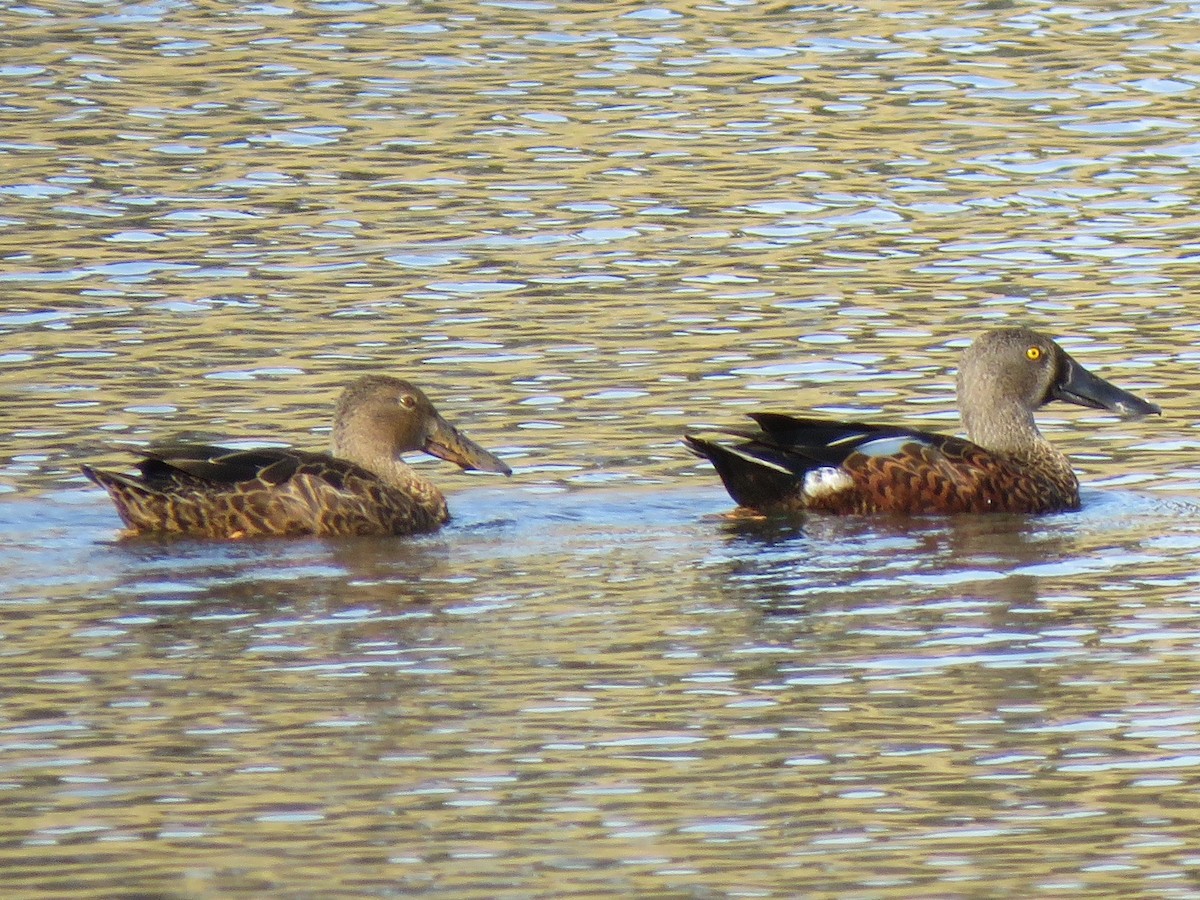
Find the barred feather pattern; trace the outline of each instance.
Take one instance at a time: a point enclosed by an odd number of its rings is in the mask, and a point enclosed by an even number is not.
[[[385,478],[357,465],[328,455],[285,450],[254,451],[214,458],[209,447],[171,448],[177,458],[151,457],[140,462],[141,477],[83,467],[86,475],[109,493],[124,524],[134,532],[213,538],[304,535],[333,536],[376,535],[403,535],[434,531],[449,519],[445,498],[434,485],[400,462]],[[188,472],[202,467],[206,478]]]
[[[804,500],[804,508],[837,513],[867,513],[942,514],[999,512],[1036,514],[1079,509],[1078,481],[1066,458],[1046,445],[1024,459],[997,455],[967,441],[949,438],[936,445],[914,442],[889,457],[851,453],[842,464],[842,470],[851,476],[853,485],[846,490]]]

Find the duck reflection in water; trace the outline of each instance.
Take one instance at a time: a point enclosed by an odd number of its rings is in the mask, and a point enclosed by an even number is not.
[[[83,474],[107,491],[131,534],[162,534],[210,538],[303,535],[403,535],[433,531],[450,519],[442,491],[403,462],[401,454],[419,449],[468,469],[511,474],[509,466],[447,423],[423,392],[405,380],[370,374],[347,386],[335,408],[332,454],[273,448],[238,451],[217,446],[176,444],[153,447],[137,465],[140,475],[128,475],[82,466]]]
[[[745,440],[727,445],[692,435],[684,436],[688,448],[713,464],[733,499],[742,507],[760,513],[785,513],[811,510],[847,514],[883,513],[938,514],[973,512],[1043,513],[1079,509],[1079,483],[1067,457],[1048,443],[1037,429],[1033,413],[1053,399],[1114,412],[1126,418],[1160,413],[1159,408],[1090,373],[1048,337],[1026,328],[1014,327],[985,332],[962,354],[957,381],[957,396],[968,439],[891,426],[850,423],[769,413],[750,414],[759,428],[724,430]]]
[[[770,614],[801,612],[844,613],[949,602],[970,605],[982,603],[989,615],[1017,607],[1030,608],[1047,588],[1031,571],[1045,565],[1070,565],[1077,556],[1087,556],[1093,542],[1105,543],[1108,533],[1094,523],[1108,519],[1122,505],[1099,498],[1096,506],[1111,508],[1057,521],[1016,514],[906,518],[895,516],[726,517],[720,527],[727,540],[717,564],[706,567],[703,574],[721,584],[720,590]]]

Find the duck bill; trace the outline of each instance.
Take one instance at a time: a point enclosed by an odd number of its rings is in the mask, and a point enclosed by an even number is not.
[[[425,452],[458,465],[462,468],[512,475],[510,467],[497,457],[468,438],[438,415],[433,422],[423,447]]]
[[[1084,407],[1109,410],[1124,418],[1135,418],[1162,413],[1159,407],[1123,390],[1090,372],[1064,352],[1059,378],[1049,392],[1048,399],[1064,401]]]

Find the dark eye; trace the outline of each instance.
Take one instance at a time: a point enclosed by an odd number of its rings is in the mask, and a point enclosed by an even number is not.
[[[404,394],[400,396],[399,401],[402,406],[408,409],[413,409],[416,405],[416,398],[410,394]]]
[[[1025,352],[1026,357],[1031,361],[1038,361],[1043,355],[1042,350],[1036,346],[1029,346]]]

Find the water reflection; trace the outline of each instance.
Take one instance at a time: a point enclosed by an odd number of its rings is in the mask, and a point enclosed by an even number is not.
[[[1119,685],[1150,658],[1179,673],[1193,642],[1166,607],[1130,606],[1128,568],[1144,579],[1171,577],[1195,542],[1134,538],[1198,520],[1119,491],[1085,494],[1085,512],[1062,517],[917,520],[826,518],[788,524],[727,522],[728,499],[712,485],[703,492],[596,488],[546,493],[489,489],[455,495],[456,521],[439,535],[414,541],[126,542],[105,545],[101,569],[61,577],[75,597],[58,608],[9,604],[8,636],[27,651],[9,659],[9,676],[28,682],[0,735],[10,757],[56,776],[50,789],[10,768],[17,800],[35,790],[54,813],[23,833],[41,849],[124,839],[146,848],[169,839],[203,854],[247,821],[282,830],[264,844],[339,859],[334,832],[387,847],[389,878],[410,881],[417,872],[449,863],[441,848],[487,861],[512,877],[535,861],[579,861],[595,886],[686,885],[720,874],[727,851],[773,859],[757,875],[765,887],[795,875],[791,862],[818,859],[849,886],[873,884],[863,853],[921,868],[954,852],[987,866],[1004,866],[1014,840],[1084,840],[1109,813],[1112,790],[1136,803],[1187,768],[1186,752],[1170,748],[1195,736],[1186,711],[1187,679],[1163,681],[1153,712],[1128,707]],[[47,513],[103,541],[111,514],[100,497],[81,506],[72,492],[49,506],[5,510],[8,535]],[[144,799],[163,809],[155,834],[141,833],[134,811]],[[482,866],[454,867],[456,881],[468,893],[486,877]],[[63,548],[59,540],[19,548],[20,563]],[[422,835],[383,826],[393,819],[424,822]],[[1135,757],[1109,739],[1140,735]],[[214,874],[205,884],[240,885],[238,877]],[[320,779],[320,792],[296,786],[296,779]],[[1080,789],[1079,778],[1099,779],[1095,794]],[[1141,768],[1155,777],[1119,786]],[[83,815],[93,830],[70,833]]]
[[[1071,533],[1071,516],[1037,517],[997,515],[941,518],[839,517],[814,516],[802,521],[732,519],[725,524],[735,581],[752,582],[767,607],[783,609],[805,604],[810,596],[853,595],[856,599],[900,593],[909,600],[925,591],[958,590],[981,583],[1002,581],[1027,566],[1081,558],[1079,540]]]

